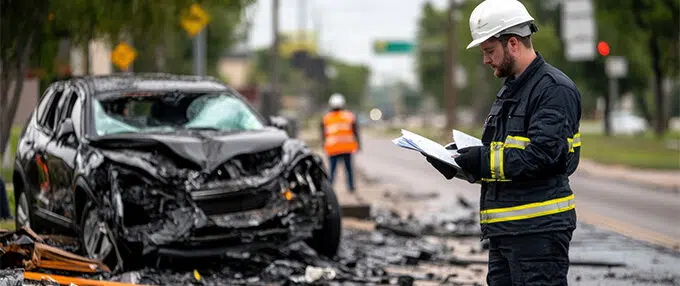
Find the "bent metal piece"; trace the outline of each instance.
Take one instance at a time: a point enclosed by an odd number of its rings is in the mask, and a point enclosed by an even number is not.
[[[47,280],[51,281],[55,281],[62,285],[73,285],[71,284],[80,285],[103,286],[116,286],[139,285],[137,284],[133,284],[114,282],[94,280],[81,278],[58,275],[49,274],[33,272],[24,272],[24,280],[40,281]]]
[[[45,244],[43,238],[33,232],[30,228],[24,227],[23,229],[13,232],[14,235],[22,235],[15,241],[22,241],[23,243],[10,242],[4,241],[0,244],[0,256],[6,255],[10,253],[18,254],[21,260],[12,262],[22,264],[17,266],[22,267],[29,270],[38,268],[71,271],[84,273],[111,272],[109,268],[100,261],[89,259],[85,257],[71,253],[55,247]],[[9,238],[12,233],[7,233],[4,237]]]

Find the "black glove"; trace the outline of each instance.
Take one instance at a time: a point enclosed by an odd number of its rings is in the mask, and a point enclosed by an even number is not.
[[[474,146],[472,147],[463,148],[458,150],[459,155],[455,159],[456,163],[466,172],[478,179],[481,177],[481,152],[482,146]]]
[[[445,178],[450,180],[451,179],[456,176],[457,171],[455,168],[445,163],[426,154],[421,152],[426,158],[429,163],[442,174]]]

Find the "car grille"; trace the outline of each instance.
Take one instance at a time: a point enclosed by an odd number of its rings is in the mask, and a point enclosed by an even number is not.
[[[245,192],[229,193],[219,197],[203,200],[197,200],[196,203],[204,212],[207,215],[226,214],[231,213],[242,212],[251,210],[264,208],[267,204],[272,196],[270,191],[265,190],[254,192]]]

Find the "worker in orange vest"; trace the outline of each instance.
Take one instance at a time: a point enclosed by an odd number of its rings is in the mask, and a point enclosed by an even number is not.
[[[354,114],[351,111],[345,110],[345,100],[344,95],[336,93],[331,96],[329,100],[329,106],[331,110],[323,117],[322,126],[322,140],[325,151],[329,157],[330,165],[330,177],[331,183],[333,183],[336,166],[339,160],[343,160],[345,165],[348,182],[348,188],[350,192],[355,192],[355,186],[353,177],[352,158],[352,154],[356,152],[360,149],[360,145],[358,133],[358,128]]]

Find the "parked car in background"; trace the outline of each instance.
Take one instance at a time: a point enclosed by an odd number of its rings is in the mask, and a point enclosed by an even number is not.
[[[645,119],[641,117],[635,115],[630,112],[624,111],[616,111],[611,113],[612,131],[615,134],[620,134],[631,135],[643,133],[647,130],[648,127]]]

